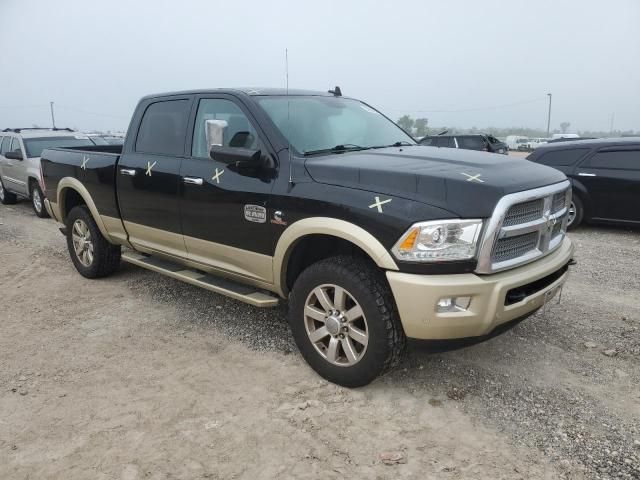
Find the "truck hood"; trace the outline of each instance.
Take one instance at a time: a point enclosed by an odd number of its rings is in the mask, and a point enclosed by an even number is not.
[[[356,152],[350,152],[306,159],[306,169],[313,180],[319,183],[344,186],[417,201],[444,209],[464,218],[489,217],[500,198],[504,195],[561,182],[567,178],[560,171],[519,158],[483,152],[423,146],[406,146]]]

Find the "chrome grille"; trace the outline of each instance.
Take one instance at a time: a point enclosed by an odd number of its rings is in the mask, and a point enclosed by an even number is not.
[[[532,232],[521,235],[500,239],[496,243],[495,249],[493,255],[494,262],[502,262],[514,259],[519,257],[536,248],[538,243],[539,236],[539,232]]]
[[[560,246],[566,232],[567,215],[571,197],[569,181],[557,184],[522,192],[507,195],[500,200],[487,224],[479,252],[476,273],[491,273],[516,267],[547,255]]]
[[[541,217],[543,213],[544,200],[543,198],[521,203],[512,206],[507,213],[502,226],[510,226],[529,222],[537,219]]]
[[[551,213],[556,213],[561,210],[565,207],[566,197],[566,192],[562,192],[555,194],[553,197],[552,204]]]

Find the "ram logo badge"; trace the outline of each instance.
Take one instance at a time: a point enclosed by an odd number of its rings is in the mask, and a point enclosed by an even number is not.
[[[244,216],[246,221],[257,223],[266,223],[266,208],[256,205],[244,205]]]

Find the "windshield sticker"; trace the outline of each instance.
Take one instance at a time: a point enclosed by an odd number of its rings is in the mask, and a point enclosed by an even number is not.
[[[244,216],[246,221],[257,223],[266,223],[266,208],[261,206],[248,204],[244,206]]]
[[[379,213],[383,213],[382,205],[389,203],[393,200],[391,199],[380,200],[380,197],[376,196],[375,197],[375,201],[372,205],[368,205],[370,209],[375,208],[377,208],[378,212]]]

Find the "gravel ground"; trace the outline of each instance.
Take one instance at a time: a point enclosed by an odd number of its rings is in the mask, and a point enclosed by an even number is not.
[[[0,337],[0,478],[341,478],[346,475],[357,478],[640,478],[640,231],[586,226],[571,234],[578,247],[577,262],[559,305],[533,316],[506,333],[482,344],[456,350],[413,344],[404,366],[365,388],[348,391],[319,379],[303,362],[292,342],[283,309],[260,310],[126,264],[111,278],[92,282],[77,275],[68,259],[65,243],[54,222],[34,218],[27,202],[11,207],[0,206],[0,291],[2,295]]]

